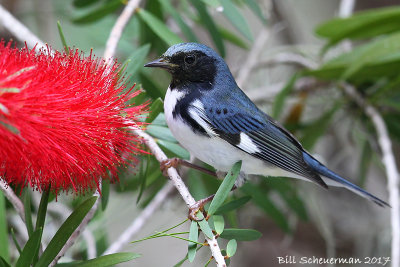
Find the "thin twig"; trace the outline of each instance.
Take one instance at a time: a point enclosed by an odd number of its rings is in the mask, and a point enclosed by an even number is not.
[[[303,56],[298,54],[292,53],[281,53],[268,60],[258,62],[258,63],[253,66],[253,69],[257,69],[271,66],[284,64],[293,65],[297,65],[301,67],[304,67],[308,69],[314,69],[318,67],[318,64],[311,60],[306,58]]]
[[[100,201],[100,195],[98,190],[93,195],[98,197],[96,201],[92,207],[86,215],[80,224],[75,230],[69,238],[63,247],[48,267],[52,267],[56,265],[58,261],[75,242],[76,240],[80,235],[93,217],[96,211]]]
[[[39,51],[40,48],[45,48],[46,46],[44,42],[43,42],[26,27],[20,22],[11,14],[5,9],[0,4],[0,25],[2,25],[14,36],[19,40],[22,42],[25,41],[28,47],[35,47],[36,51]]]
[[[341,83],[340,85],[344,90],[344,92],[356,102],[363,109],[365,113],[371,120],[374,126],[378,136],[378,143],[380,147],[382,155],[382,161],[384,165],[388,182],[387,186],[389,194],[389,202],[392,208],[390,209],[391,213],[392,242],[391,246],[391,260],[392,266],[400,266],[400,207],[399,198],[400,200],[399,189],[400,182],[399,171],[396,165],[396,161],[393,153],[391,140],[388,133],[386,125],[382,117],[376,108],[366,102],[364,98],[360,95],[354,87],[346,83]]]
[[[146,222],[153,214],[165,200],[168,195],[174,188],[172,184],[168,183],[159,191],[153,199],[140,213],[131,224],[128,228],[127,227],[121,235],[120,235],[118,239],[111,244],[103,254],[106,255],[118,252],[122,248],[131,241],[134,235],[144,226]]]
[[[190,193],[188,189],[182,180],[175,168],[168,168],[167,173],[171,181],[182,197],[188,207],[192,207],[196,202]],[[143,138],[146,145],[159,162],[162,162],[168,159],[168,158],[165,154],[160,148],[152,137],[146,133],[139,129],[131,129],[135,134]],[[226,265],[224,258],[222,254],[215,236],[211,240],[206,236],[206,240],[209,245],[212,255],[216,262],[217,266],[221,267]]]
[[[108,39],[106,45],[105,51],[103,57],[107,61],[111,59],[114,55],[119,41],[121,37],[123,31],[125,27],[133,13],[139,5],[141,1],[142,0],[130,0],[118,18],[111,31]]]
[[[24,206],[22,202],[16,195],[14,192],[4,180],[0,177],[0,188],[4,194],[5,196],[10,202],[19,215],[23,222],[24,221],[25,223],[25,213]]]

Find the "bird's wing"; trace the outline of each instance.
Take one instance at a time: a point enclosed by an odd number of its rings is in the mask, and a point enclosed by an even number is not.
[[[257,109],[251,108],[237,101],[232,105],[209,105],[203,102],[196,101],[190,106],[189,111],[196,119],[200,125],[207,128],[207,133],[218,136],[243,151],[278,167],[309,179],[326,188],[327,186],[320,176],[312,170],[303,158],[303,149],[298,141],[286,130],[270,117]]]

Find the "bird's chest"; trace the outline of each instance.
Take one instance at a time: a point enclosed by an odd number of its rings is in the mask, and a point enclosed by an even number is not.
[[[178,103],[185,95],[185,93],[175,90],[168,89],[165,97],[164,106],[165,117],[169,128],[177,141],[195,157],[213,166],[219,170],[229,170],[232,165],[239,159],[233,150],[233,148],[230,144],[218,137],[211,137],[197,133],[192,129],[194,128],[177,113],[174,117],[175,106],[180,104]]]

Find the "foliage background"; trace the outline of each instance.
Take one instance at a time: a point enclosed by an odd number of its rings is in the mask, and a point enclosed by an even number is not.
[[[136,83],[146,91],[146,97],[142,100],[163,98],[170,78],[164,72],[143,69],[142,64],[157,57],[175,40],[196,40],[216,48],[225,58],[243,90],[264,110],[286,125],[302,141],[304,145],[331,168],[383,199],[387,199],[386,182],[373,128],[358,106],[346,97],[337,82],[345,80],[357,86],[361,93],[382,112],[388,125],[397,156],[399,151],[400,121],[398,61],[399,47],[387,45],[374,47],[365,54],[353,52],[332,63],[330,60],[357,47],[367,49],[378,39],[384,41],[388,33],[395,37],[390,44],[398,43],[396,36],[398,20],[394,14],[389,22],[384,20],[369,24],[346,35],[355,39],[353,43],[344,42],[322,53],[325,44],[345,31],[350,24],[331,26],[330,30],[320,28],[319,37],[314,33],[317,25],[337,15],[342,1],[292,0],[234,1],[234,5],[222,1],[178,1],[148,0],[141,3],[142,8],[131,20],[124,32],[116,53],[119,63],[130,59],[127,69],[130,83]],[[242,208],[225,216],[227,224],[241,228],[253,228],[263,233],[262,239],[250,242],[239,242],[237,253],[229,266],[278,266],[277,257],[291,256],[344,257],[381,257],[390,255],[390,241],[389,210],[380,208],[345,190],[332,188],[328,192],[312,184],[280,178],[255,178],[253,182],[234,194],[232,198],[251,195],[252,199]],[[89,52],[91,48],[97,56],[102,54],[110,31],[123,5],[120,1],[3,0],[2,4],[42,39],[56,49],[62,49],[56,22],[60,22],[69,45]],[[101,254],[130,223],[167,181],[158,170],[158,163],[150,157],[143,157],[141,170],[129,170],[121,175],[119,184],[112,185],[107,208],[98,214],[89,227],[95,238],[97,253]],[[127,245],[124,250],[143,254],[135,263],[139,266],[172,266],[186,255],[187,242],[165,237]],[[153,216],[135,239],[145,237],[179,223],[186,217],[187,208],[179,197],[173,194]],[[62,203],[65,209],[72,209],[80,199],[67,195],[59,197],[58,203],[51,202],[44,237],[49,240],[62,219]],[[160,115],[147,131],[158,139],[158,144],[170,154],[188,157],[187,152],[177,147]],[[186,182],[195,198],[199,199],[215,192],[219,182],[190,170]],[[63,260],[86,258],[87,240],[81,238]],[[355,8],[358,12],[376,7],[395,5],[395,1],[357,1]],[[7,217],[9,226],[16,229],[20,242],[27,239],[24,227],[15,223],[17,218],[11,215]],[[164,22],[172,33],[153,31],[160,26],[149,18],[148,13]],[[203,249],[195,259],[194,266],[201,266],[208,260],[209,252]],[[37,208],[40,196],[33,192],[33,206]],[[0,37],[8,40],[11,36],[0,28]],[[224,29],[225,34],[215,33],[216,26]],[[254,62],[249,62],[252,53],[259,53]],[[378,25],[393,25],[374,32]],[[177,230],[188,231],[188,222]],[[320,71],[304,72],[310,66]],[[206,9],[210,17],[198,14]],[[220,3],[225,3],[224,14],[219,7]],[[250,63],[254,67],[246,74]],[[229,10],[230,5],[239,13]],[[293,62],[297,55],[300,62]],[[261,42],[261,50],[255,46]],[[192,266],[187,262],[182,266]]]

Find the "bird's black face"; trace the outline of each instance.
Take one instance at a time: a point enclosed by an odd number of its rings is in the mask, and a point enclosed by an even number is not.
[[[157,67],[165,69],[172,74],[172,83],[176,85],[180,84],[195,83],[205,83],[210,85],[213,84],[216,73],[216,62],[215,58],[207,55],[203,52],[198,50],[193,50],[191,51],[180,51],[175,53],[171,55],[164,55],[160,58],[152,62],[146,64],[145,67]]]

